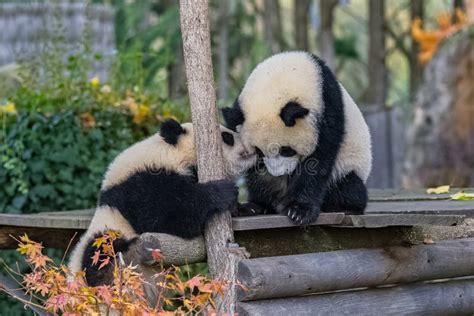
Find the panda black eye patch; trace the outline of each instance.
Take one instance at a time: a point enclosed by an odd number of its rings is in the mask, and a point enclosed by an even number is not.
[[[224,142],[226,144],[229,146],[234,146],[234,137],[231,133],[227,132],[222,132],[221,135]]]
[[[280,149],[280,155],[284,157],[292,157],[296,155],[298,153],[290,147],[288,146],[282,146]]]

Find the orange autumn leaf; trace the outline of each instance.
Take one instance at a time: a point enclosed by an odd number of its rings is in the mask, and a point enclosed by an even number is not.
[[[96,265],[99,261],[100,257],[100,251],[98,250],[96,251],[95,251],[93,256],[91,257],[92,261],[92,265]]]
[[[186,285],[190,288],[191,292],[195,287],[200,287],[205,279],[203,276],[196,275],[198,276],[195,276],[186,282]]]
[[[37,255],[39,256],[35,256],[28,260],[36,267],[44,267],[48,261],[52,261],[50,258],[44,255]]]
[[[152,257],[154,261],[159,262],[163,260],[164,258],[164,256],[160,249],[152,249],[151,252]]]
[[[100,270],[101,269],[110,263],[110,257],[106,257],[106,258],[102,260],[100,265],[98,269]]]
[[[425,64],[431,60],[438,47],[439,43],[445,38],[458,31],[466,24],[466,19],[464,14],[461,10],[457,9],[455,13],[457,22],[454,22],[451,14],[444,12],[439,14],[437,18],[437,29],[429,31],[423,30],[421,19],[415,18],[412,23],[411,32],[413,39],[420,44],[420,52],[418,56],[420,63]]]
[[[96,126],[97,123],[95,118],[92,114],[88,112],[85,112],[78,115],[81,121],[81,126],[86,129],[92,128]]]

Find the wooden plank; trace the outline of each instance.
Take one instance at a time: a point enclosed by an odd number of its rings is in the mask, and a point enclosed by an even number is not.
[[[452,226],[461,224],[465,220],[465,215],[436,215],[414,214],[373,214],[369,215],[349,215],[345,216],[340,226],[356,227],[375,228],[393,226],[418,226],[422,225],[445,226]]]
[[[85,210],[83,211],[71,211],[71,214],[67,211],[63,212],[50,213],[24,214],[0,214],[0,225],[31,227],[49,228],[72,229],[87,229],[93,214],[93,210]]]
[[[423,188],[419,189],[369,189],[368,192],[370,201],[410,201],[433,200],[449,200],[451,195],[461,191],[468,192],[474,192],[474,188],[451,188],[449,193],[443,194],[430,194],[426,193],[427,188]]]
[[[239,302],[237,310],[240,316],[247,315],[269,315],[276,316],[297,315],[301,316],[310,315],[341,315],[345,314],[358,315],[468,315],[474,314],[474,280],[451,281],[442,283],[416,284],[388,288],[319,295],[279,299],[274,299],[246,302]]]
[[[438,214],[461,215],[465,215],[469,217],[474,217],[474,201],[397,201],[395,202],[370,202],[367,207],[366,214],[386,214],[390,213],[399,214]]]
[[[296,227],[235,232],[236,241],[250,253],[252,258],[262,257],[292,255],[349,249],[366,248],[379,248],[393,246],[407,246],[421,244],[427,240],[436,242],[444,240],[474,237],[474,225],[464,224],[457,226],[427,226],[405,227],[396,226],[381,228],[365,228],[314,226],[304,228]]]
[[[474,238],[469,238],[403,248],[399,246],[375,249],[364,249],[346,250],[290,256],[284,256],[242,260],[239,264],[238,278],[249,290],[239,292],[239,300],[252,300],[296,296],[317,293],[411,282],[460,277],[474,275]]]
[[[254,230],[261,229],[277,228],[290,227],[297,227],[297,225],[293,224],[290,219],[286,216],[280,215],[261,215],[257,216],[251,216],[247,217],[233,218],[233,230],[236,231]],[[345,216],[344,213],[322,213],[315,222],[311,223],[310,226],[315,225],[336,225],[342,223]]]

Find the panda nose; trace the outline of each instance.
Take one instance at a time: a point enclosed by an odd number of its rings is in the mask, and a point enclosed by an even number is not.
[[[256,153],[253,152],[253,153],[247,150],[243,150],[245,151],[241,151],[239,154],[240,157],[243,158],[247,158],[252,156]]]
[[[249,156],[249,152],[247,151],[241,151],[239,154],[240,157],[245,158]]]

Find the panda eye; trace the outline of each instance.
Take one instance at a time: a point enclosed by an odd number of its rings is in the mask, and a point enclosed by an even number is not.
[[[288,146],[282,146],[280,150],[280,155],[284,157],[292,157],[296,155],[298,153],[290,147]]]
[[[223,142],[229,146],[234,146],[234,136],[230,133],[226,132],[222,132],[221,134]]]

